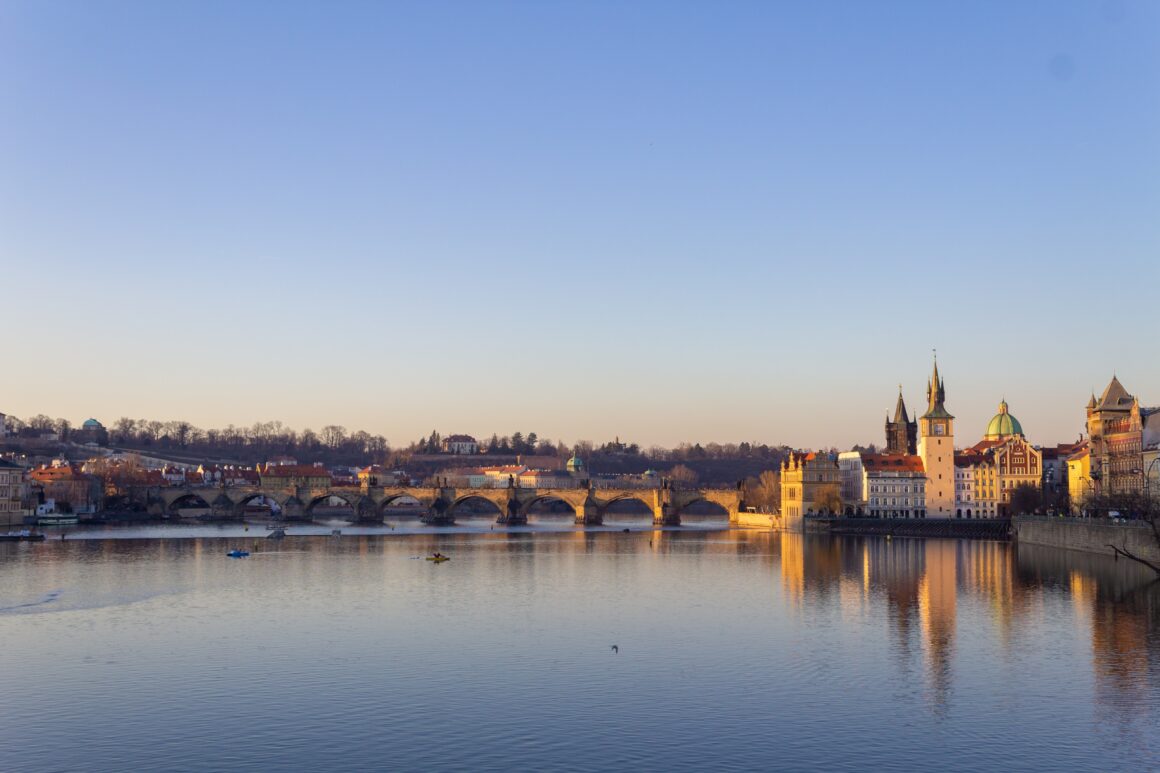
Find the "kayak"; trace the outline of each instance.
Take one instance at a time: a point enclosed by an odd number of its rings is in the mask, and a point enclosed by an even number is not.
[[[227,555],[228,557],[235,558],[248,557],[251,553],[248,551],[236,549],[228,552]]]
[[[446,556],[428,556],[425,560],[439,563],[451,560]]]

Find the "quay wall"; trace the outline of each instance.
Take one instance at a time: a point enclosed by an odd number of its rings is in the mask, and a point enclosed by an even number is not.
[[[803,532],[802,518],[780,514],[740,512],[731,521],[732,525],[743,527],[769,529],[780,531]]]
[[[1014,529],[1017,542],[1113,556],[1113,552],[1109,545],[1113,544],[1147,560],[1160,564],[1160,549],[1150,527],[1145,523],[1131,521],[1117,524],[1087,519],[1057,518],[1043,518],[1027,516],[1014,518]]]

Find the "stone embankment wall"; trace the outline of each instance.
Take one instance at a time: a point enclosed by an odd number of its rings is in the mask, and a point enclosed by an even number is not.
[[[780,514],[739,512],[731,524],[743,527],[759,528],[798,532],[802,532],[802,520],[801,516],[793,517]]]
[[[1148,524],[1128,522],[1116,524],[1086,519],[1019,517],[1014,520],[1014,528],[1018,542],[1101,554],[1110,556],[1114,553],[1108,545],[1113,544],[1147,560],[1160,563],[1160,549]]]

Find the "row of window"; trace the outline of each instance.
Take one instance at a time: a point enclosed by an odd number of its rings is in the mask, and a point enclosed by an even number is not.
[[[911,493],[912,489],[911,485],[891,484],[871,484],[870,489],[871,493]],[[922,493],[924,487],[916,484],[914,487],[914,493]]]

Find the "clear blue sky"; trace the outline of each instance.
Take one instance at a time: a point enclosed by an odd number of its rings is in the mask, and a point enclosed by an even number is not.
[[[1058,443],[1078,434],[1089,389],[1102,389],[1113,372],[1148,404],[1160,404],[1160,316],[1160,2],[451,3],[5,2],[0,9],[0,314],[7,329],[0,410],[20,416],[187,419],[203,427],[277,419],[300,429],[336,422],[402,443],[435,429],[484,435],[519,430],[563,440],[625,438],[643,443],[747,440],[815,447],[877,441],[900,381],[913,408],[922,402],[932,347],[937,347],[960,443],[974,443],[1004,395],[1034,442]]]

